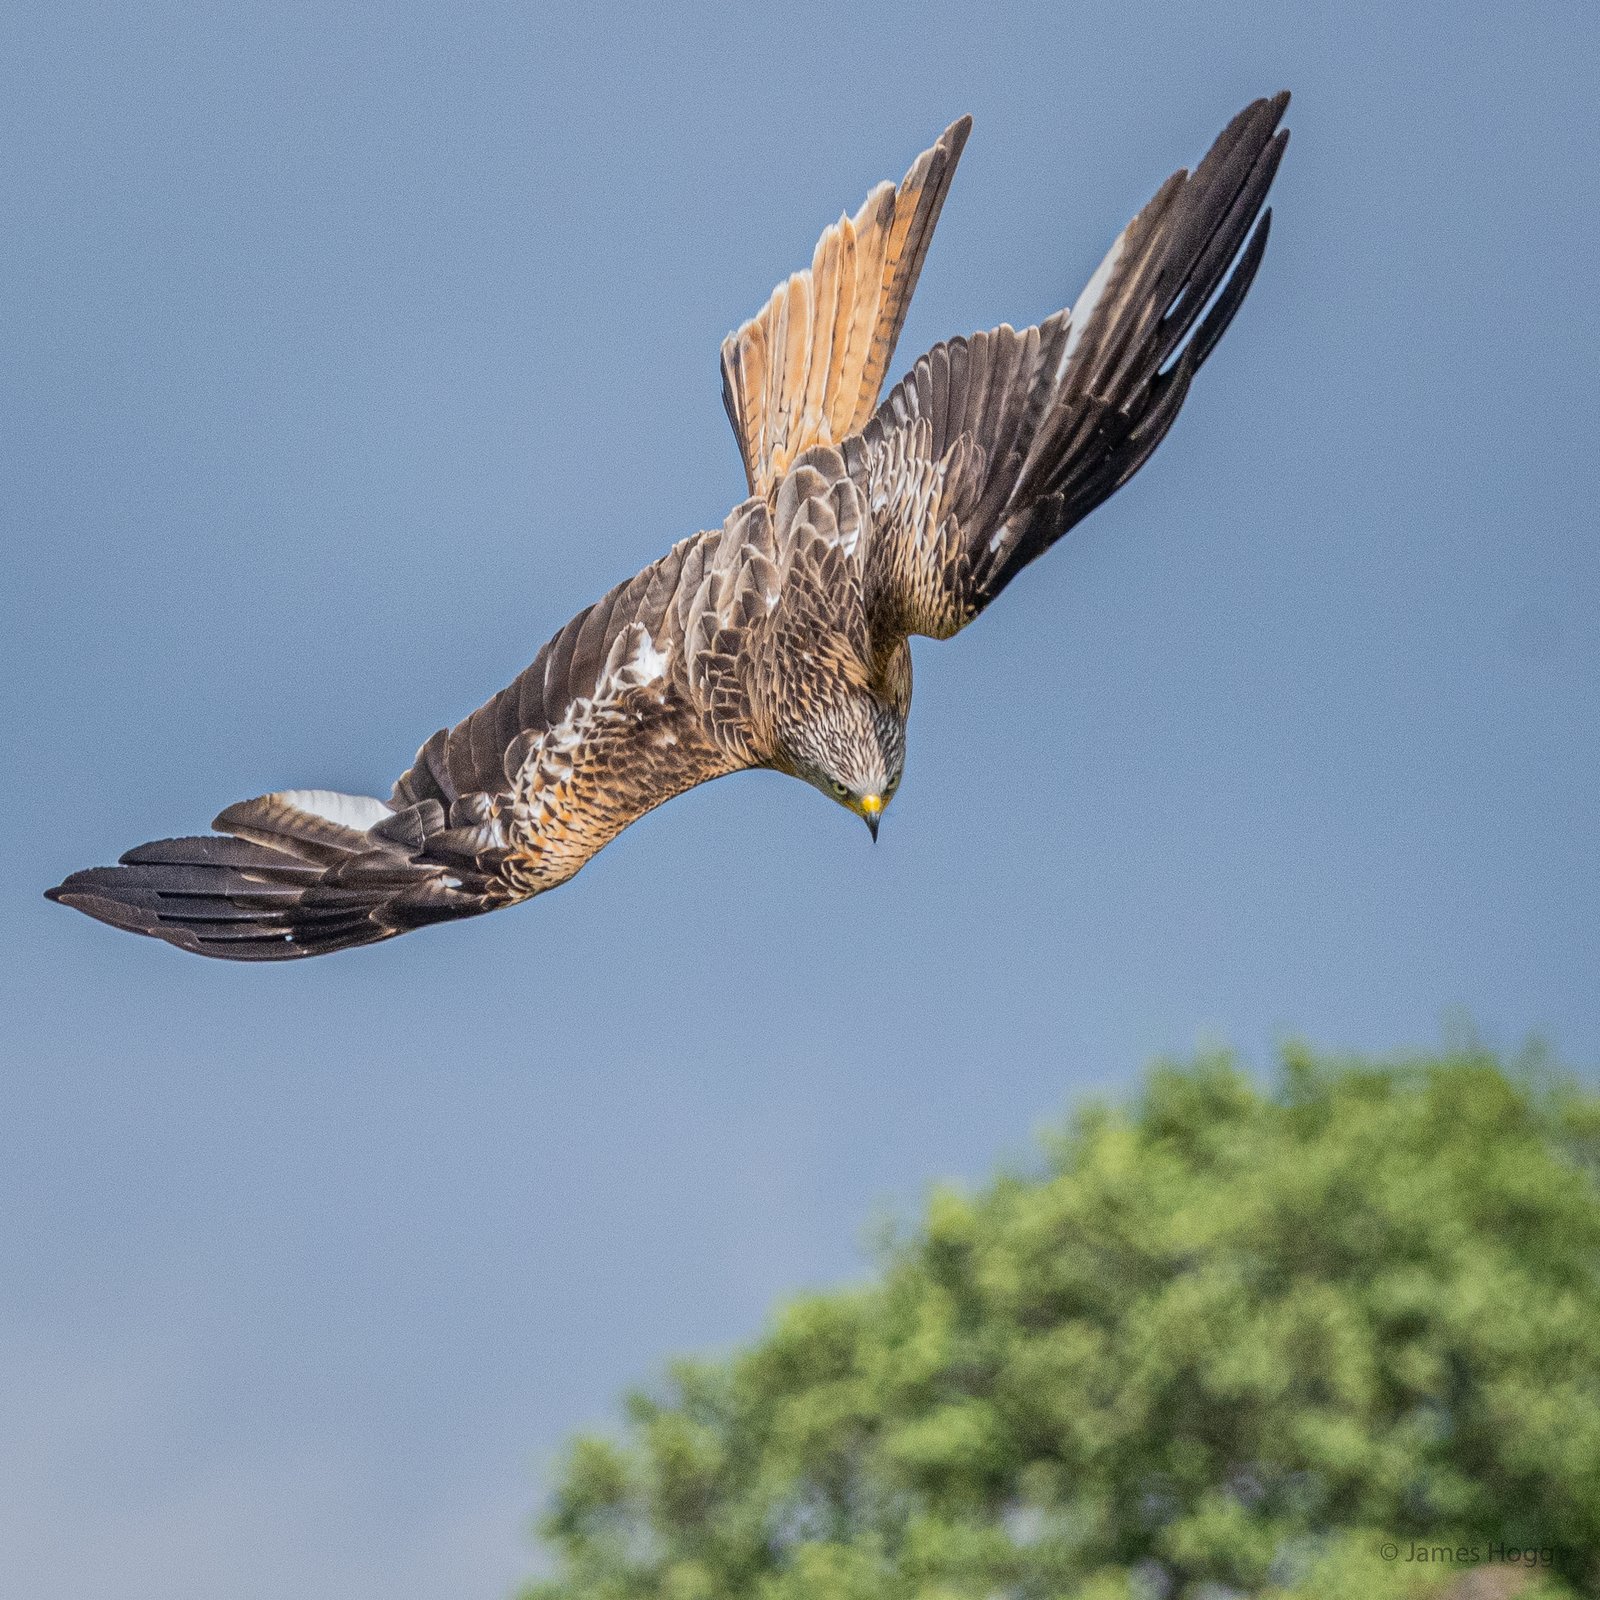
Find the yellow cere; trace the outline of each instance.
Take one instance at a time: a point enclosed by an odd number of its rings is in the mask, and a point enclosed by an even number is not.
[[[862,812],[867,816],[874,818],[880,815],[883,809],[883,800],[878,794],[869,794],[862,797],[860,804]]]

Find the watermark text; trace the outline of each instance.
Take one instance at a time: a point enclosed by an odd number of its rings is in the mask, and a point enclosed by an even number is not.
[[[1555,1552],[1552,1546],[1525,1547],[1496,1542],[1450,1545],[1387,1541],[1380,1546],[1379,1553],[1383,1561],[1441,1566],[1471,1566],[1483,1564],[1507,1564],[1528,1567],[1549,1567],[1553,1565]]]

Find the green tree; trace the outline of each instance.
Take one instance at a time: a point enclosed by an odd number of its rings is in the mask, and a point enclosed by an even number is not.
[[[757,1344],[727,1360],[677,1362],[659,1393],[632,1396],[623,1443],[585,1436],[571,1446],[542,1529],[556,1552],[557,1576],[529,1590],[529,1600],[925,1600],[1302,1595],[1323,1600],[1432,1595],[1496,1561],[1531,1565],[1523,1595],[1600,1595],[1600,1104],[1529,1065],[1510,1071],[1476,1050],[1393,1066],[1329,1060],[1296,1048],[1269,1092],[1220,1056],[1154,1070],[1131,1108],[1089,1108],[1048,1139],[1040,1170],[1002,1175],[979,1195],[937,1190],[918,1229],[887,1243],[875,1282],[791,1302]],[[1403,1560],[1417,1545],[1451,1555],[1427,1562]]]

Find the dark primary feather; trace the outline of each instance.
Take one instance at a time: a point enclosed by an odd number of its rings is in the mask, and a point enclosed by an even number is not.
[[[1077,328],[1068,310],[1018,333],[1007,326],[937,346],[898,384],[846,454],[852,469],[891,502],[913,481],[939,479],[937,512],[914,520],[904,516],[878,531],[871,580],[885,614],[910,630],[945,636],[972,619],[1021,570],[1132,476],[1172,426],[1195,373],[1215,346],[1249,288],[1265,247],[1271,214],[1262,208],[1289,134],[1277,129],[1289,99],[1287,93],[1255,102],[1231,122],[1194,173],[1176,172],[1119,237],[1110,274]]]
[[[147,934],[194,953],[236,960],[283,960],[315,955],[373,942],[428,923],[476,914],[498,903],[491,884],[481,878],[447,881],[437,865],[418,865],[410,853],[413,841],[429,832],[425,807],[399,813],[378,828],[337,843],[317,828],[315,817],[285,818],[279,796],[229,807],[213,824],[225,834],[154,841],[124,853],[117,867],[94,868],[74,873],[46,896],[125,930]]]

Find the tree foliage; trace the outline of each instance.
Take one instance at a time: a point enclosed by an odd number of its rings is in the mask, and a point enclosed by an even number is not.
[[[1395,1066],[1332,1061],[1293,1049],[1269,1092],[1221,1056],[1155,1070],[1130,1108],[1089,1108],[1048,1138],[1040,1170],[1002,1175],[979,1194],[937,1190],[915,1232],[889,1242],[872,1284],[794,1300],[755,1345],[727,1360],[677,1362],[659,1393],[632,1396],[623,1442],[585,1436],[571,1445],[543,1529],[556,1554],[556,1577],[529,1590],[530,1600],[915,1600],[1251,1596],[1426,1596],[1494,1562],[1528,1565],[1527,1596],[1600,1593],[1600,1102],[1526,1067],[1509,1071],[1476,1050]]]

